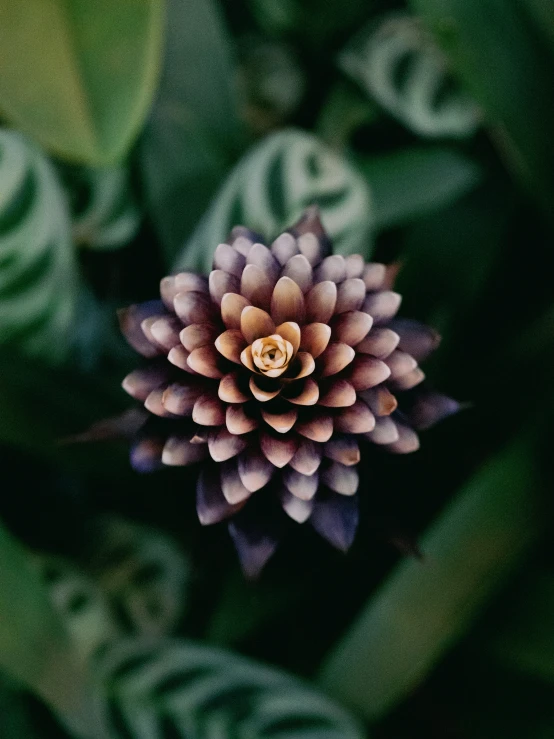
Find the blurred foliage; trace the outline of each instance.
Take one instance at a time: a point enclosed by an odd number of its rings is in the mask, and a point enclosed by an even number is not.
[[[0,508],[0,734],[11,739],[189,736],[229,737],[439,739],[546,739],[554,734],[554,563],[551,453],[554,355],[553,233],[554,171],[554,11],[543,0],[340,0],[169,0],[0,2],[0,458],[4,475]],[[121,429],[114,420],[128,405],[118,385],[135,360],[118,335],[114,312],[127,303],[155,297],[161,276],[179,267],[207,270],[217,245],[240,223],[270,238],[316,201],[337,251],[402,265],[397,282],[405,314],[430,322],[444,334],[442,346],[426,369],[430,381],[467,403],[465,411],[424,436],[419,454],[400,459],[372,451],[362,458],[361,531],[346,559],[304,529],[294,530],[258,584],[245,583],[223,530],[200,530],[194,507],[195,468],[141,476],[129,469],[126,441],[77,444],[91,423],[107,437]],[[415,539],[423,557],[399,559]]]

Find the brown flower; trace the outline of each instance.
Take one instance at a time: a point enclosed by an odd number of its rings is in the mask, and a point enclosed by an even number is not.
[[[211,457],[212,464],[205,464],[197,486],[197,511],[202,524],[211,524],[234,515],[229,527],[246,573],[256,575],[276,547],[276,515],[271,506],[277,501],[289,517],[300,523],[308,521],[335,546],[345,550],[351,545],[357,524],[356,496],[361,443],[369,441],[395,453],[411,452],[419,447],[417,432],[458,409],[457,402],[426,389],[411,392],[409,410],[399,410],[399,399],[422,382],[424,375],[418,364],[438,345],[439,335],[419,322],[395,318],[402,297],[390,288],[391,272],[383,264],[365,263],[361,255],[333,256],[316,208],[309,208],[297,225],[278,237],[269,249],[248,229],[235,228],[228,243],[218,245],[209,279],[185,272],[161,280],[161,300],[133,306],[120,312],[121,327],[132,346],[150,361],[124,379],[123,388],[143,404],[153,417],[143,428],[130,456],[138,470],[150,470],[162,465],[186,465]]]

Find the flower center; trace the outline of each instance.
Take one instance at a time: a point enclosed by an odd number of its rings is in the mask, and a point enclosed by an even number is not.
[[[252,358],[255,365],[260,371],[270,377],[277,377],[285,371],[293,357],[293,347],[291,343],[284,339],[279,334],[275,334],[264,338],[260,338],[254,341],[251,348],[252,352]]]

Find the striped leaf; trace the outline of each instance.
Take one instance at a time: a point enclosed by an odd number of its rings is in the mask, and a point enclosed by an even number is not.
[[[131,190],[128,170],[124,167],[102,168],[66,168],[61,170],[70,202],[72,214],[72,233],[75,244],[82,247],[100,250],[113,250],[127,245],[137,233],[140,222],[140,212]]]
[[[218,244],[225,240],[233,227],[241,224],[272,237],[295,221],[309,204],[317,203],[320,207],[323,223],[334,242],[335,252],[345,254],[359,252],[368,257],[370,250],[369,236],[372,214],[371,195],[363,177],[343,158],[326,147],[316,137],[298,130],[286,130],[267,137],[240,162],[231,174],[177,261],[177,268],[211,269],[212,255]]]
[[[385,18],[377,27],[366,28],[339,57],[339,67],[356,81],[392,116],[418,135],[426,137],[446,137],[461,138],[473,134],[479,125],[479,112],[474,102],[453,83],[444,57],[416,19],[406,15],[394,14]]]
[[[2,306],[0,314],[0,343],[13,344],[26,353],[54,362],[62,360],[68,352],[68,340],[76,303],[77,272],[71,239],[70,222],[66,200],[54,168],[35,145],[19,133],[0,129],[0,299]]]
[[[229,652],[179,640],[167,641],[155,644],[132,640],[121,642],[105,655],[98,668],[105,682],[113,739],[164,739],[170,736],[175,739],[343,739],[361,739],[364,735],[352,719],[326,697],[286,673],[256,663]]]

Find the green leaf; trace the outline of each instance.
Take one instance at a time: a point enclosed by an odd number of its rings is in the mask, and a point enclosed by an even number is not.
[[[99,670],[106,684],[114,739],[160,739],[168,735],[190,739],[212,738],[260,739],[267,737],[283,739],[361,739],[365,735],[352,719],[329,699],[288,674],[256,663],[229,652],[178,640],[153,643],[128,640],[115,645],[105,656]]]
[[[70,333],[75,309],[78,278],[70,233],[68,208],[55,170],[37,147],[20,134],[12,131],[0,130],[0,299],[2,306],[0,317],[0,343],[15,345],[26,353],[55,363],[63,360],[68,353]]]
[[[88,679],[86,673],[74,654],[63,623],[51,605],[48,593],[36,570],[31,566],[29,557],[12,536],[0,525],[0,639],[0,668],[62,714],[70,725],[82,731],[93,717],[88,711],[95,710],[90,706]]]
[[[125,154],[141,126],[151,101],[157,79],[161,49],[163,5],[162,0],[127,0],[118,4],[108,0],[56,0],[46,3],[41,0],[28,0],[23,11],[20,5],[9,0],[0,0],[0,47],[2,51],[2,74],[0,78],[0,110],[9,121],[38,140],[44,147],[65,158],[96,164],[114,161]]]
[[[453,69],[482,109],[492,135],[513,170],[530,188],[549,214],[554,196],[554,144],[552,134],[554,127],[554,87],[552,83],[554,68],[552,62],[524,15],[519,0],[412,0],[412,5],[433,32],[438,42],[447,54]]]
[[[322,669],[320,680],[329,692],[355,707],[368,718],[373,719],[383,716],[415,689],[444,654],[466,631],[486,604],[525,557],[545,527],[545,504],[538,475],[533,445],[527,436],[521,436],[507,448],[490,459],[469,481],[432,526],[422,540],[423,562],[413,559],[402,562],[374,595],[343,639],[332,651]]]
[[[64,167],[60,170],[70,204],[72,217],[72,235],[75,245],[96,250],[113,250],[128,245],[137,233],[140,223],[140,212],[131,189],[129,171],[125,166],[105,168]]]
[[[475,162],[455,149],[442,146],[415,146],[385,154],[373,156],[357,156],[356,162],[370,184],[374,196],[376,228],[386,228],[398,225],[435,211],[450,204],[478,185],[482,177],[482,172]]]
[[[385,110],[418,135],[429,138],[446,137],[460,138],[472,135],[479,125],[479,114],[476,106],[465,92],[452,85],[446,60],[414,17],[394,13],[386,17],[376,28],[373,23],[364,29],[339,56],[339,66],[363,87]]]
[[[140,161],[149,212],[165,250],[168,264],[172,263],[177,252],[200,219],[242,145],[243,135],[237,113],[234,83],[236,66],[231,50],[231,42],[217,3],[212,0],[168,0],[165,59],[157,96],[141,142]]]
[[[213,253],[218,244],[225,241],[234,225],[243,225],[272,238],[296,220],[308,205],[319,204],[323,223],[333,241],[335,252],[345,254],[360,252],[367,257],[371,250],[369,234],[372,223],[372,203],[369,189],[363,178],[346,159],[330,150],[315,137],[302,131],[291,129],[271,135],[258,144],[236,167],[216,197],[211,207],[177,260],[177,267],[205,271],[210,270]]]

